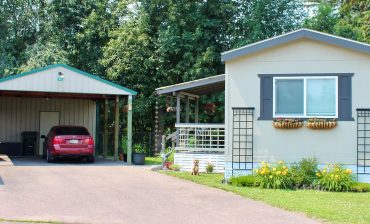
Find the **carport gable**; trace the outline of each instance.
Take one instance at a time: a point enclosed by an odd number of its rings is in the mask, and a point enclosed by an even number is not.
[[[55,64],[38,69],[12,76],[0,79],[0,91],[14,91],[37,92],[62,93],[89,94],[121,95],[136,95],[136,92],[124,87],[108,81],[91,74],[82,71],[67,65],[61,64]]]

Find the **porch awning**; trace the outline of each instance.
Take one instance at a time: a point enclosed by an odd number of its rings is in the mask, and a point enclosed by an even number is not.
[[[200,96],[201,95],[205,95],[213,93],[221,92],[225,90],[225,74],[220,74],[222,75],[218,75],[205,78],[187,82],[185,82],[173,85],[157,88],[156,91],[158,95],[170,95],[182,92],[185,92],[191,94]]]

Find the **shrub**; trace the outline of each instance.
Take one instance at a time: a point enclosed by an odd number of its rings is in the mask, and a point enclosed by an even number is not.
[[[354,192],[370,192],[370,184],[368,183],[361,183],[357,182],[352,185],[352,189],[350,189]]]
[[[253,175],[248,175],[244,176],[234,177],[230,178],[229,183],[234,186],[243,187],[253,187],[258,185],[257,182],[256,177]]]
[[[144,148],[142,144],[135,144],[134,147],[134,153],[146,153],[146,149]]]
[[[317,165],[318,167],[318,163],[316,158],[306,158],[301,160],[298,164],[294,164],[291,168],[291,173],[293,182],[296,187],[311,186],[316,178],[316,174],[318,170]]]
[[[316,173],[317,177],[317,179],[315,182],[316,187],[317,187],[323,190],[332,191],[347,191],[351,190],[354,183],[353,180],[352,174],[352,170],[344,168],[342,165],[338,164],[332,164],[328,165],[324,168]]]
[[[214,169],[214,165],[212,163],[208,163],[206,167],[206,172],[208,173],[212,173]]]
[[[278,161],[280,162],[276,165],[271,165],[265,162],[262,162],[260,168],[255,170],[254,171],[256,175],[257,181],[258,182],[260,187],[262,188],[275,189],[283,189],[290,188],[292,185],[292,181],[291,174],[288,167],[287,167],[283,161]]]
[[[173,150],[172,149],[172,147],[168,147],[165,149],[165,153],[167,153],[171,151],[171,149],[172,151],[166,161],[169,162],[174,163],[174,156],[175,150]]]
[[[172,166],[171,164],[169,168],[174,171],[180,171],[181,167],[179,164],[172,164]]]

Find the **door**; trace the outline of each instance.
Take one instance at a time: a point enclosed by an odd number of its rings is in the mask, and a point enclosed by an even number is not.
[[[43,155],[43,143],[44,139],[41,139],[41,135],[47,135],[50,130],[53,126],[59,125],[59,122],[60,112],[40,112],[40,122],[39,137],[40,135],[39,142],[39,155]]]

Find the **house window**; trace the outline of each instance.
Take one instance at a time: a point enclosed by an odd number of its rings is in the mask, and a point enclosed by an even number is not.
[[[306,118],[311,117],[334,118],[338,118],[338,76],[319,76],[315,77],[273,77],[273,117],[293,117]]]

